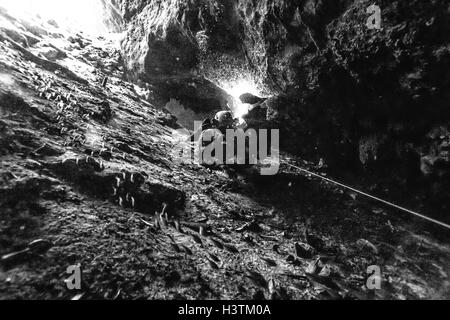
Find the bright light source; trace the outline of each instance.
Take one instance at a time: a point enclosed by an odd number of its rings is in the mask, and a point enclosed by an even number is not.
[[[27,20],[40,18],[45,21],[54,20],[60,27],[74,31],[82,31],[89,34],[98,35],[108,32],[103,20],[104,14],[104,9],[101,0],[0,0],[0,6],[6,9],[11,16]]]
[[[261,93],[257,85],[253,80],[249,79],[238,79],[240,80],[229,82],[225,82],[221,83],[222,90],[223,89],[235,99],[235,104],[233,112],[236,118],[242,119],[249,111],[250,105],[242,103],[240,99],[240,96],[246,93],[249,93],[260,97]]]

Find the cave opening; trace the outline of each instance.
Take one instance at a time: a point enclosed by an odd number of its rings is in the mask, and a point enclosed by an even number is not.
[[[234,114],[235,118],[239,119],[240,123],[244,122],[243,117],[248,114],[251,104],[243,102],[241,99],[242,95],[246,94],[250,94],[258,97],[262,97],[262,93],[259,89],[258,86],[254,80],[250,78],[241,78],[236,80],[219,80],[219,86],[229,94],[233,97],[233,103],[230,107]]]
[[[104,36],[111,32],[116,32],[120,30],[120,15],[117,9],[111,2],[102,0],[75,0],[71,1],[43,0],[38,1],[28,0],[17,1],[13,0],[0,0],[0,7],[4,8],[12,17],[31,22],[46,22],[60,30],[65,30],[69,32],[81,32],[87,35],[96,36]]]

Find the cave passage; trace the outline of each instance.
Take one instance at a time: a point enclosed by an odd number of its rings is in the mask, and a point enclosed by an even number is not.
[[[0,0],[0,299],[95,300],[228,300],[263,301],[270,307],[273,300],[405,300],[450,299],[450,196],[450,116],[449,112],[450,52],[448,0],[382,1],[382,8],[365,0],[302,1],[244,0]]]

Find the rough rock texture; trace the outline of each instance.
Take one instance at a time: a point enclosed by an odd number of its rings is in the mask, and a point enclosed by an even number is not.
[[[198,13],[189,11],[197,7],[198,3],[189,3],[185,5],[179,1],[145,2],[132,2],[122,2],[123,17],[128,24],[127,37],[121,42],[126,65],[127,77],[133,80],[140,80],[151,84],[161,95],[162,102],[168,102],[172,99],[176,99],[186,107],[198,114],[195,120],[201,120],[205,113],[226,109],[228,104],[232,104],[233,100],[227,93],[200,75],[196,71],[199,61],[199,48],[194,32],[200,28],[192,25],[192,19]]]
[[[398,183],[432,183],[435,190],[446,190],[450,165],[448,146],[450,141],[448,104],[449,98],[450,40],[450,6],[446,0],[420,1],[374,1],[382,8],[382,30],[371,30],[365,25],[369,17],[366,9],[375,2],[367,0],[341,0],[335,1],[313,0],[271,0],[187,1],[181,0],[161,1],[119,1],[130,29],[123,47],[129,69],[146,75],[199,73],[216,83],[245,75],[253,78],[275,97],[263,104],[265,112],[259,113],[274,126],[282,129],[283,147],[315,161],[323,157],[332,169],[366,168],[378,176],[398,172]],[[418,182],[424,176],[429,180]]]
[[[246,176],[231,172],[214,171],[192,164],[181,164],[172,152],[177,142],[173,134],[173,118],[162,110],[162,105],[153,105],[140,96],[138,86],[123,79],[122,63],[113,42],[60,34],[45,24],[33,29],[16,21],[16,29],[0,33],[0,299],[281,299],[394,299],[449,298],[449,239],[426,225],[407,220],[394,211],[381,208],[354,195],[302,175],[286,166],[274,177]],[[370,291],[366,288],[367,266],[382,265],[383,290]],[[68,267],[78,265],[82,271],[82,290],[69,290],[66,285]],[[40,56],[40,42],[53,45],[67,55],[54,62]],[[32,29],[38,42],[25,48],[17,40],[27,36]],[[313,170],[313,164],[293,158],[285,158],[291,163]],[[106,86],[101,86],[106,75],[109,79]]]
[[[121,10],[118,7],[117,1],[101,0],[101,3],[103,6],[104,15],[103,20],[106,26],[110,31],[115,32],[121,32],[124,30],[125,26]]]

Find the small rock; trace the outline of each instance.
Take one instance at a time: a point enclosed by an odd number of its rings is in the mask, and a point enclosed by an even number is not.
[[[314,261],[310,263],[305,271],[307,274],[314,275],[318,273],[321,268],[322,263],[321,262],[320,258],[319,258]]]
[[[273,248],[272,248],[275,253],[280,254],[280,246],[278,245],[274,245]]]
[[[75,301],[76,301],[80,300],[84,297],[85,293],[81,293],[76,295],[70,300]]]
[[[210,238],[211,241],[218,249],[223,250],[224,248],[223,244],[219,241],[213,238]]]
[[[246,94],[242,94],[239,98],[242,103],[246,104],[250,104],[252,105],[256,104],[261,103],[267,99],[259,97],[258,97],[250,93],[244,93]]]
[[[213,261],[212,260],[208,260],[209,263],[211,268],[217,270],[219,270],[220,269],[218,265]]]
[[[315,252],[315,249],[311,246],[307,244],[303,243],[297,243],[296,242],[295,247],[296,254],[299,258],[310,259],[314,256]]]
[[[262,229],[258,223],[256,222],[250,222],[252,223],[248,223],[237,229],[236,230],[237,232],[241,232],[248,231],[258,233],[262,231]]]
[[[202,245],[203,243],[200,237],[194,234],[191,235],[193,240],[198,244]]]
[[[319,276],[326,278],[330,277],[332,274],[332,270],[330,266],[329,265],[325,265],[322,269],[319,274]]]
[[[276,267],[277,265],[277,264],[274,260],[266,258],[261,258],[261,260],[262,260],[270,267]]]
[[[210,259],[217,263],[220,263],[220,259],[215,255],[211,253],[207,254],[209,255]]]
[[[289,255],[286,257],[286,261],[289,263],[293,263],[297,260],[296,259],[293,255]]]
[[[227,244],[224,244],[224,248],[229,252],[234,254],[238,254],[239,252],[239,250],[235,247],[231,245]]]
[[[52,47],[45,47],[40,50],[40,54],[46,59],[50,61],[55,61],[61,59],[63,59],[67,57],[66,53],[62,51]]]
[[[306,239],[308,243],[309,244],[316,249],[319,250],[323,249],[325,246],[325,242],[323,239],[316,235],[310,233],[306,233]]]
[[[268,286],[267,280],[259,273],[254,271],[250,271],[250,270],[246,272],[245,276],[250,279],[257,285],[264,288],[267,288]]]

